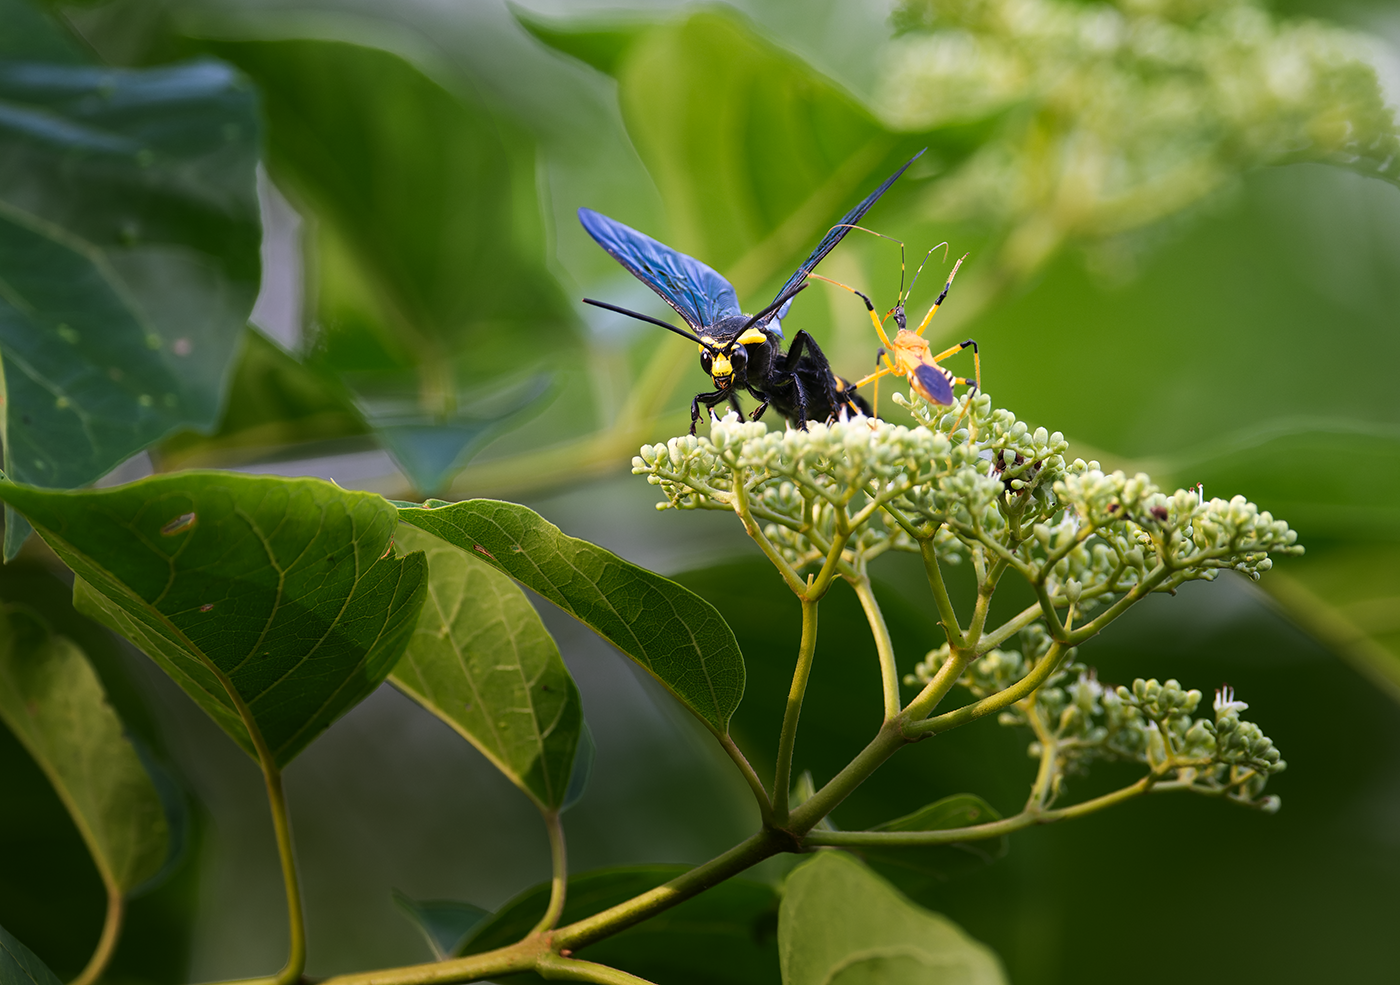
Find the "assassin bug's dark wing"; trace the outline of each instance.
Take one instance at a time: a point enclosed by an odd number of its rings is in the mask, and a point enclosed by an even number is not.
[[[698,333],[724,319],[742,313],[733,287],[725,278],[708,266],[667,246],[640,232],[590,209],[579,208],[579,220],[585,229],[601,246],[630,272],[661,296]]]
[[[816,248],[783,286],[776,296],[778,299],[795,285],[800,282],[829,254],[848,232],[850,226],[856,224],[889,188],[926,150],[921,150],[915,155],[834,225],[821,240]]]

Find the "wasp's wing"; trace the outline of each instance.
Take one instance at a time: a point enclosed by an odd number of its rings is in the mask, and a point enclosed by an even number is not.
[[[829,254],[848,232],[850,226],[856,224],[889,188],[925,151],[921,150],[850,211],[826,233],[815,249],[776,295],[775,300],[806,278],[809,273]]]
[[[601,246],[630,272],[661,296],[697,332],[722,320],[742,313],[733,287],[725,278],[708,266],[667,246],[646,235],[590,209],[580,208],[577,214],[584,228]]]

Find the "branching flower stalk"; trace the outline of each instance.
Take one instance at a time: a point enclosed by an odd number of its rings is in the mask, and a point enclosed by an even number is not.
[[[948,409],[897,396],[919,422],[913,429],[865,418],[780,432],[730,416],[714,423],[708,438],[685,437],[643,448],[633,467],[667,496],[660,508],[733,511],[803,604],[804,634],[780,747],[774,801],[785,807],[796,721],[813,653],[816,605],[835,576],[852,584],[870,623],[885,683],[886,724],[858,758],[795,811],[775,810],[775,823],[803,844],[935,843],[1003,833],[1003,829],[1082,813],[1079,808],[1053,808],[1066,777],[1096,758],[1134,759],[1149,768],[1142,782],[1081,807],[1101,807],[1150,790],[1189,789],[1272,810],[1278,800],[1262,796],[1263,781],[1283,763],[1255,726],[1225,712],[1214,721],[1189,719],[1201,694],[1151,680],[1107,692],[1074,657],[1075,650],[1152,592],[1172,592],[1189,580],[1212,580],[1225,568],[1256,578],[1271,567],[1271,555],[1300,553],[1293,530],[1242,498],[1205,500],[1198,491],[1163,492],[1142,474],[1104,473],[1095,462],[1066,461],[1063,435],[1027,427],[979,393]],[[812,832],[813,827],[900,746],[995,713],[1004,724],[1030,727],[1041,764],[1023,820],[1009,819],[981,832],[892,833]],[[905,705],[892,685],[894,657],[884,621],[869,586],[868,564],[890,549],[921,554],[945,639],[903,683],[920,688]],[[987,626],[991,599],[1008,572],[1023,578],[1038,602],[997,626]],[[970,561],[979,586],[972,612],[959,617],[944,585],[943,565]],[[941,715],[933,714],[956,684],[966,686],[977,700]],[[1019,633],[1026,653],[998,649]],[[1249,761],[1238,758],[1243,745],[1257,750]]]
[[[912,428],[864,418],[778,431],[731,416],[713,423],[708,437],[685,436],[643,447],[633,466],[666,495],[659,507],[733,512],[802,605],[803,628],[778,747],[773,787],[767,790],[731,737],[719,737],[754,793],[762,821],[758,832],[724,854],[624,903],[563,926],[556,926],[563,899],[560,868],[549,911],[532,932],[517,944],[464,958],[330,979],[336,985],[421,985],[465,981],[532,969],[549,978],[621,983],[639,979],[573,956],[579,949],[644,921],[775,854],[823,847],[867,848],[965,843],[1092,813],[1148,793],[1189,791],[1272,813],[1280,801],[1264,792],[1268,777],[1284,769],[1282,757],[1257,726],[1238,717],[1248,707],[1227,688],[1217,692],[1212,716],[1196,716],[1203,695],[1172,680],[1137,679],[1128,687],[1107,687],[1076,656],[1076,649],[1145,597],[1232,570],[1255,579],[1270,568],[1273,555],[1300,553],[1293,530],[1242,498],[1205,500],[1198,491],[1163,492],[1144,475],[1105,474],[1095,462],[1066,461],[1064,436],[1028,427],[978,393],[947,409],[896,395],[918,423]],[[884,762],[907,745],[991,715],[1006,726],[1027,728],[1038,767],[1024,807],[1015,815],[951,829],[840,831],[828,816]],[[865,749],[820,788],[793,778],[800,713],[816,650],[819,604],[838,577],[853,586],[870,626],[883,685],[885,718]],[[887,625],[871,588],[869,564],[892,549],[920,554],[944,637],[901,681]],[[1101,796],[1064,805],[1067,782],[1098,760],[1126,761],[1144,768],[1137,781]],[[1006,577],[1021,577],[1035,593],[1035,603],[995,625],[988,616],[998,587]],[[958,612],[944,582],[944,567],[966,561],[974,571],[978,590],[970,611]],[[972,701],[939,712],[956,685],[970,692]]]

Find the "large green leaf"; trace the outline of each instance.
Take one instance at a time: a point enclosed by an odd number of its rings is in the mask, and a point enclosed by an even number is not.
[[[79,648],[67,638],[54,634],[35,612],[19,605],[0,608],[0,715],[45,772],[70,813],[108,887],[127,893],[160,871],[168,853],[169,833],[161,800],[132,743],[124,736],[122,723],[107,702],[101,683]]]
[[[0,985],[60,985],[60,981],[41,960],[0,926]]]
[[[778,939],[784,985],[872,985],[897,982],[901,985],[1004,985],[1006,980],[997,957],[946,918],[917,906],[851,856],[839,851],[823,851],[794,870],[785,882],[779,921]]]
[[[657,678],[709,727],[723,735],[744,691],[745,671],[743,658],[732,632],[714,607],[686,588],[585,541],[568,536],[525,506],[490,500],[473,500],[450,504],[431,501],[425,508],[401,508],[400,518],[486,560],[594,629]]]
[[[731,879],[632,928],[580,949],[579,956],[667,985],[708,985],[721,981],[729,985],[777,985],[779,978],[776,939],[778,900],[773,886],[745,879]],[[609,908],[680,875],[688,867],[673,865],[651,865],[598,870],[570,877],[562,923],[572,922]],[[515,942],[529,932],[544,913],[551,892],[548,882],[531,888],[506,904],[472,936],[463,951],[473,954]],[[543,980],[532,974],[512,977],[512,982],[537,982]]]
[[[573,341],[569,308],[544,263],[543,235],[535,191],[533,148],[523,133],[489,113],[470,92],[451,92],[393,53],[339,42],[293,40],[214,43],[213,48],[248,72],[262,88],[268,123],[268,164],[275,180],[316,219],[317,313],[320,357],[354,389],[362,408],[417,489],[438,492],[499,422],[539,393],[529,368],[556,359]]]
[[[429,570],[427,596],[415,632],[389,680],[466,737],[544,811],[555,811],[564,806],[583,720],[578,690],[555,644],[521,589],[508,577],[482,559],[411,525],[401,525],[395,537],[400,548],[425,552]]]
[[[55,492],[7,483],[0,484],[0,498],[23,513],[78,578],[74,600],[84,610],[139,645],[167,672],[252,756],[261,742],[276,765],[284,765],[331,723],[378,687],[406,646],[424,596],[427,563],[421,554],[398,559],[387,552],[396,521],[395,510],[376,495],[345,491],[327,482],[211,472],[192,472],[152,478],[106,490]]]
[[[254,93],[245,80],[226,66],[209,60],[142,71],[79,65],[0,61],[0,355],[4,355],[4,467],[10,478],[54,488],[90,483],[136,452],[181,427],[213,427],[220,410],[229,364],[258,287],[260,226],[253,174],[260,144]],[[5,536],[12,555],[27,528],[12,522]]]

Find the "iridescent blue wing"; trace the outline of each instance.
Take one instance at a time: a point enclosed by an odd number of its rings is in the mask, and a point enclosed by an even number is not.
[[[857,223],[864,215],[889,188],[925,151],[921,150],[850,211],[829,230],[815,249],[776,295],[775,300],[804,279],[835,247],[849,231],[849,226]]]
[[[665,245],[623,224],[590,209],[579,208],[579,220],[587,232],[611,255],[631,273],[646,284],[672,306],[697,334],[725,318],[742,314],[733,286],[725,278],[708,266]]]

